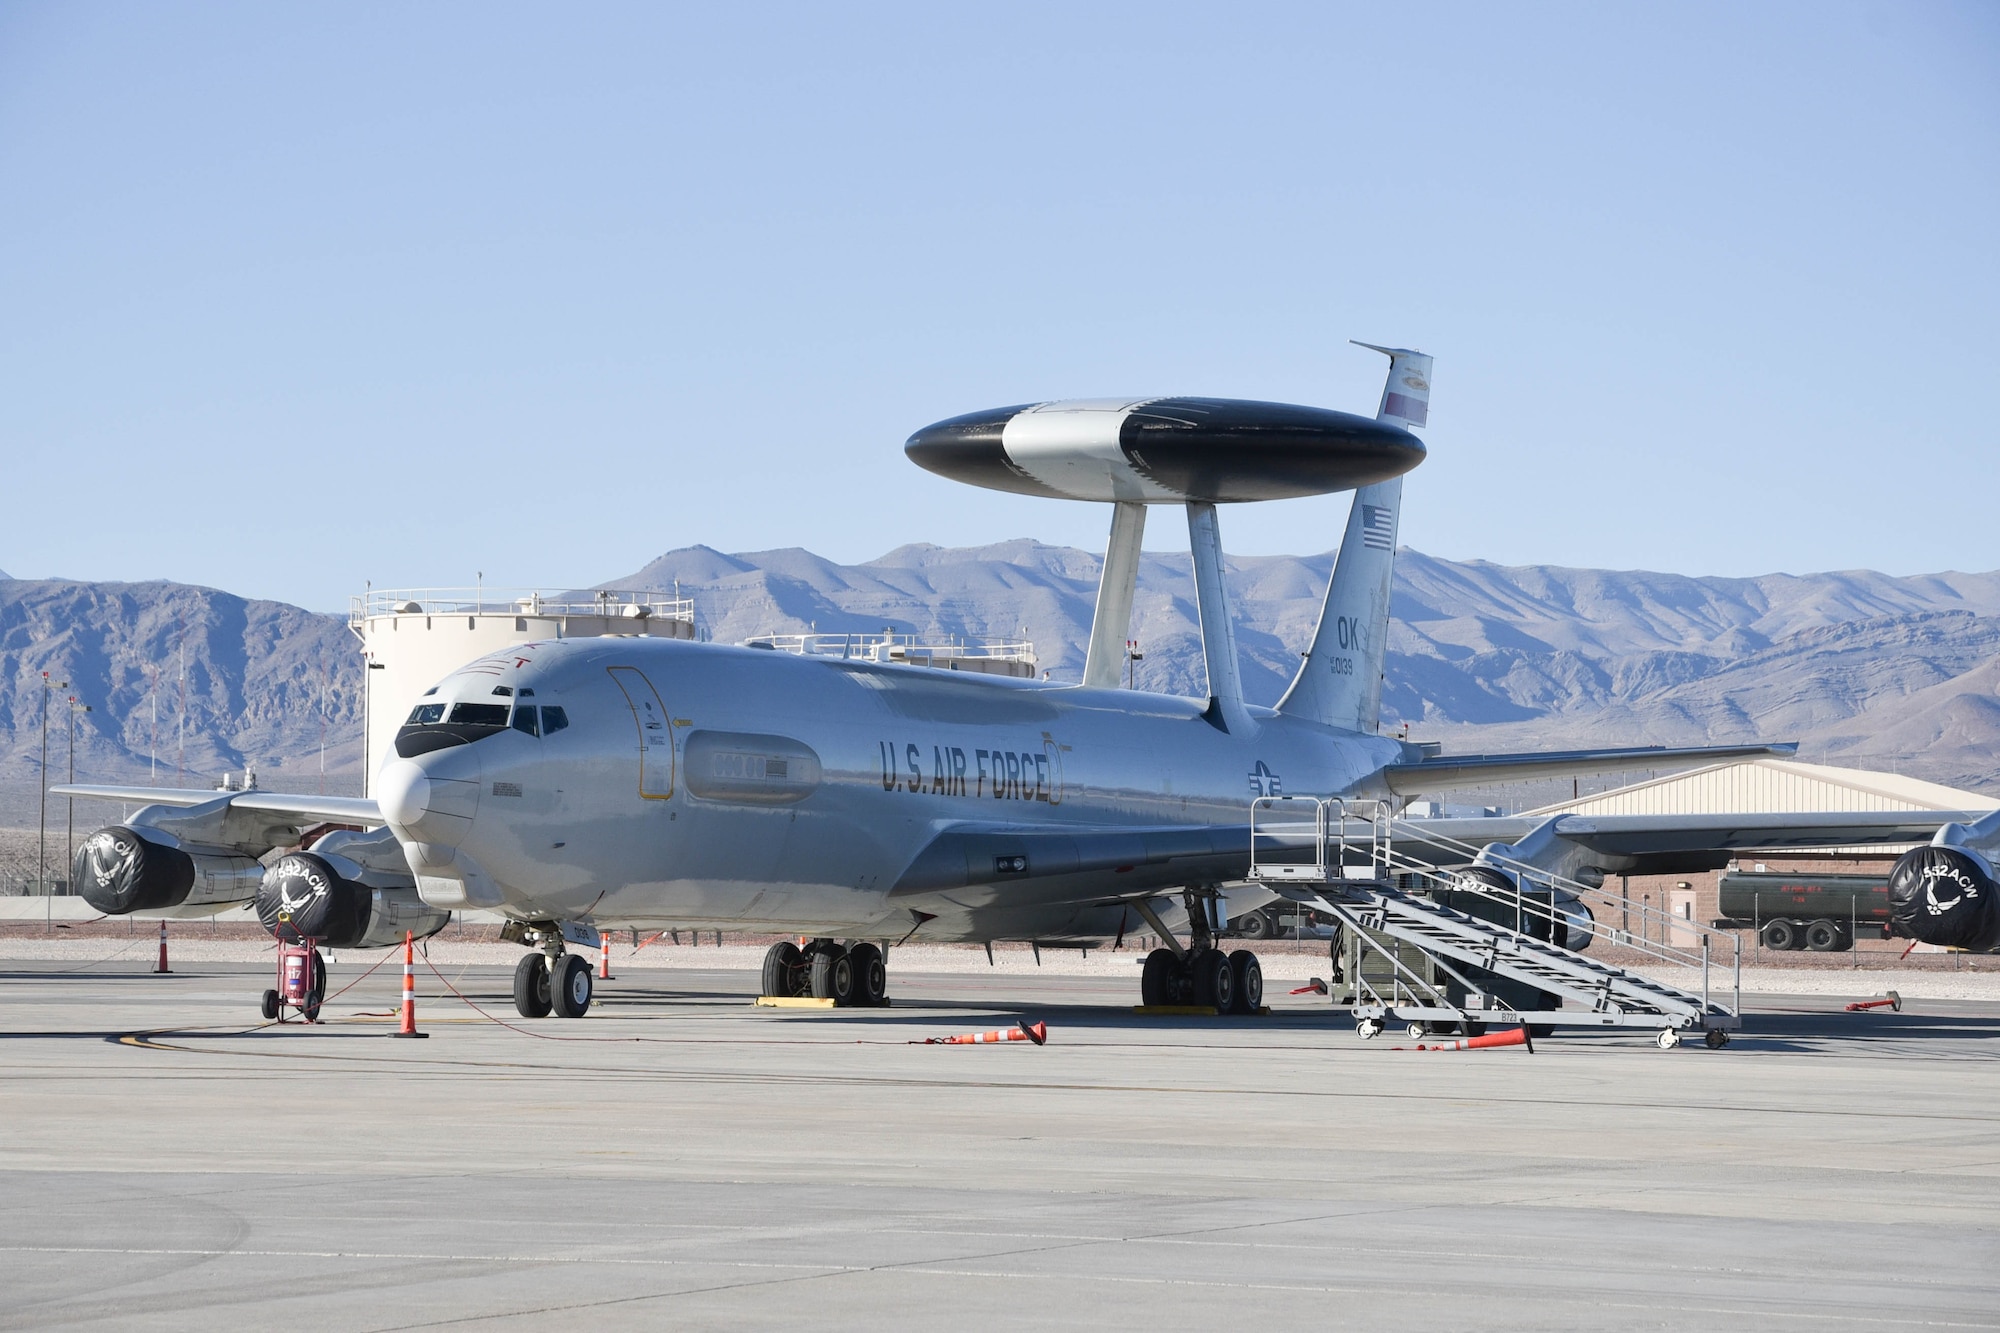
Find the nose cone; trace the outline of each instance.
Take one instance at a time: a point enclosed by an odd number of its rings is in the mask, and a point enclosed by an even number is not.
[[[421,821],[429,809],[431,783],[423,768],[409,760],[396,760],[384,765],[377,777],[375,794],[378,806],[387,822],[407,828],[412,827]]]
[[[375,799],[385,820],[406,840],[455,849],[462,842],[476,813],[480,789],[477,767],[446,758],[440,763],[428,764],[418,760],[392,759],[376,773]],[[462,776],[448,771],[453,769],[467,770]]]

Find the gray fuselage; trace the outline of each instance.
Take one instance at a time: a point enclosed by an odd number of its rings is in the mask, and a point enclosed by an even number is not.
[[[1073,875],[930,887],[904,882],[919,854],[953,829],[1005,831],[1242,829],[1255,795],[1372,793],[1371,775],[1404,756],[1402,745],[1254,708],[1248,734],[1228,734],[1205,716],[1203,701],[652,638],[544,641],[478,660],[448,677],[424,703],[522,709],[560,707],[567,725],[541,736],[511,725],[472,740],[385,762],[375,784],[384,813],[404,847],[425,898],[441,906],[493,908],[523,919],[579,919],[610,927],[705,927],[861,938],[901,937],[921,922],[918,938],[937,940],[1100,938],[1125,925],[1124,899],[1180,886],[1171,867],[1141,864]]]

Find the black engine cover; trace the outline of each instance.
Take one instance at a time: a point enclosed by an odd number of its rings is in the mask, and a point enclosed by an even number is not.
[[[107,915],[124,915],[135,911],[171,908],[184,903],[193,885],[196,871],[192,859],[182,851],[145,840],[128,828],[115,825],[92,834],[77,851],[72,868],[72,885],[93,909]]]
[[[1896,934],[1934,945],[1986,951],[2000,942],[2000,890],[1976,858],[1953,847],[1923,846],[1904,854],[1892,869],[1888,883],[1891,921]]]
[[[254,902],[261,923],[275,937],[289,944],[310,936],[328,947],[351,947],[365,935],[373,902],[370,889],[343,879],[325,859],[308,852],[293,852],[267,868]]]

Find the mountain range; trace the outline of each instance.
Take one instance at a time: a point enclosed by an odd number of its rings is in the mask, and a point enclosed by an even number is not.
[[[1866,571],[1731,578],[1447,561],[1405,549],[1398,556],[1385,694],[1385,723],[1455,751],[1795,739],[1810,760],[1890,769],[1969,789],[2000,790],[2000,572],[1895,577]],[[80,779],[202,781],[253,766],[266,786],[319,791],[323,737],[327,792],[359,790],[359,647],[340,617],[180,584],[0,579],[0,823],[34,823],[45,670],[72,687],[49,693],[49,770],[67,773],[66,703],[72,693],[94,710],[77,716],[76,767]],[[1054,680],[1079,679],[1101,558],[1090,552],[1023,540],[970,549],[911,544],[865,564],[841,565],[796,548],[730,555],[699,546],[675,550],[605,587],[679,591],[693,599],[704,638],[733,643],[764,632],[900,632],[935,639],[1029,639]],[[1302,557],[1232,557],[1228,566],[1245,686],[1252,703],[1277,701],[1315,624],[1334,555]],[[1142,562],[1132,625],[1145,657],[1135,667],[1137,688],[1193,695],[1205,693],[1191,569],[1186,555],[1147,553]]]

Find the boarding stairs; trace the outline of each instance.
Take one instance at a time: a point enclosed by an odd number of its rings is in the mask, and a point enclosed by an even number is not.
[[[1362,1036],[1374,1036],[1390,1023],[1409,1023],[1414,1034],[1437,1024],[1520,1023],[1530,1026],[1652,1027],[1662,1048],[1678,1045],[1681,1032],[1699,1030],[1710,1047],[1721,1047],[1741,1024],[1740,942],[1733,938],[1731,1003],[1724,1004],[1712,993],[1712,946],[1704,933],[1696,950],[1670,941],[1689,926],[1653,906],[1449,839],[1392,816],[1385,803],[1359,800],[1271,797],[1253,801],[1251,878],[1289,899],[1338,919],[1355,947],[1353,1015]],[[1649,967],[1699,974],[1699,990],[1684,989],[1562,946],[1577,938],[1638,952]],[[1559,1000],[1561,1008],[1520,1010],[1495,993],[1485,976],[1505,978]],[[1476,863],[1507,872],[1520,891],[1460,871]],[[1445,904],[1480,905],[1477,915]],[[1407,849],[1414,843],[1426,848],[1422,858]],[[1412,950],[1426,965],[1412,966]]]

